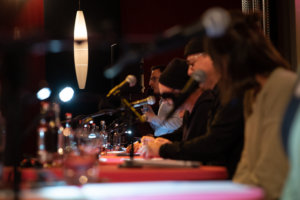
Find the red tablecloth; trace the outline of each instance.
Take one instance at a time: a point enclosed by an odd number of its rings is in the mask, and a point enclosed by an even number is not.
[[[100,166],[100,177],[108,178],[110,182],[125,182],[144,181],[148,181],[171,180],[223,180],[227,178],[227,173],[226,169],[222,167],[204,166],[197,168],[180,168],[182,169],[174,168],[134,168],[130,169],[126,168],[121,168],[121,169],[114,165],[109,166]]]
[[[227,177],[227,172],[226,168],[222,167],[212,166],[202,166],[199,168],[119,168],[118,165],[122,163],[125,159],[129,159],[129,156],[118,156],[111,154],[106,155],[102,155],[101,158],[99,168],[100,166],[100,172],[99,174],[100,178],[108,180],[110,182],[124,182],[147,181],[176,180],[225,180]],[[22,169],[22,180],[36,181],[38,178],[38,170],[30,168],[26,169]],[[43,170],[40,172],[45,172],[47,177],[53,176],[55,180],[56,179],[63,180],[63,172],[62,168],[48,168]],[[8,175],[9,174],[5,173],[3,178],[8,179]],[[139,156],[135,156],[135,159],[143,159]],[[10,178],[12,179],[12,175]]]
[[[227,178],[227,170],[223,167],[207,166],[203,166],[199,168],[118,168],[118,165],[101,165],[99,174],[100,178],[106,179],[110,182],[124,182],[147,181],[175,180],[223,180]],[[37,180],[38,176],[37,170],[28,168],[30,169],[22,169],[22,180],[24,181],[28,180],[32,181]],[[43,169],[42,171],[49,175],[50,178],[52,176],[56,179],[63,179],[63,170],[60,168],[54,168],[50,169]]]

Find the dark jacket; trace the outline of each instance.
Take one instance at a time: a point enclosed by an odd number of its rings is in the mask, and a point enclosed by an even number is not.
[[[168,144],[162,145],[159,152],[161,157],[166,158],[185,160],[195,160],[204,162],[213,165],[225,166],[228,170],[229,178],[232,178],[240,158],[243,147],[244,133],[243,98],[235,98],[226,105],[221,105],[220,95],[216,86],[213,91],[215,98],[211,109],[209,115],[206,134],[187,141],[177,142],[173,142],[173,144]]]
[[[192,110],[191,114],[187,111],[186,110],[183,118],[183,122],[182,126],[178,129],[171,133],[160,136],[161,137],[165,138],[173,142],[177,141],[179,142],[193,139],[194,138],[205,134],[207,126],[208,114],[211,108],[214,96],[213,97],[212,91],[208,90],[202,93],[197,100]]]

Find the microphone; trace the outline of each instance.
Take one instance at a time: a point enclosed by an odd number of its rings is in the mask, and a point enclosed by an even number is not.
[[[133,102],[130,104],[134,107],[138,107],[146,104],[153,105],[156,101],[155,97],[153,96],[149,96],[149,97],[144,99]]]
[[[135,86],[136,82],[136,77],[132,75],[128,75],[124,81],[123,82],[116,86],[111,90],[110,91],[107,95],[107,97],[112,96],[110,95],[115,95],[121,91],[122,90],[128,87],[132,87]]]
[[[149,44],[145,46],[142,50],[138,51],[130,51],[116,63],[110,68],[105,71],[104,74],[106,78],[113,78],[118,74],[127,66],[131,64],[139,62],[143,56],[150,56],[154,54],[158,54],[164,52],[170,51],[185,45],[192,38],[196,36],[206,35],[209,37],[216,38],[222,36],[226,31],[228,27],[231,20],[228,11],[218,7],[216,8],[212,8],[206,11],[199,20],[194,23],[190,25],[185,27],[175,26],[165,31],[161,34],[156,37],[157,39],[153,42],[148,42]]]
[[[185,101],[194,91],[195,90],[199,87],[199,83],[202,83],[206,81],[206,76],[205,72],[201,70],[198,70],[194,72],[189,80],[181,91],[179,95],[174,102],[174,106],[172,110],[170,111],[166,117],[166,120],[170,118],[174,113]]]

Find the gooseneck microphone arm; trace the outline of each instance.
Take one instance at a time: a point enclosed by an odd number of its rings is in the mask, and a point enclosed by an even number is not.
[[[118,85],[116,86],[111,90],[110,91],[107,95],[107,97],[114,96],[120,93],[124,88],[131,87],[135,86],[136,82],[136,77],[132,75],[128,75],[124,81]]]
[[[206,76],[205,72],[201,70],[198,70],[194,72],[189,80],[184,87],[180,92],[178,96],[174,101],[173,99],[174,105],[174,106],[172,110],[167,114],[166,119],[166,120],[172,117],[172,116],[175,112],[188,98],[199,86],[200,83],[204,83],[206,80]]]
[[[156,100],[154,96],[149,96],[148,98],[136,101],[131,103],[132,106],[134,107],[138,107],[148,104],[148,105],[152,105],[155,104]]]

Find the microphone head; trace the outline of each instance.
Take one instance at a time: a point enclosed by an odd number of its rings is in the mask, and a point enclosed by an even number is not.
[[[130,87],[136,86],[135,85],[137,81],[135,76],[133,75],[128,75],[125,80],[129,83]]]
[[[215,37],[219,37],[223,35],[227,29],[231,20],[228,11],[222,8],[221,8],[218,7],[207,10],[203,15],[202,22],[205,29],[206,33],[208,36],[213,38]]]
[[[149,96],[147,99],[149,105],[151,105],[155,104],[156,100],[157,99],[153,96]]]
[[[204,83],[206,80],[206,74],[204,71],[200,70],[197,70],[192,74],[192,78],[196,81],[200,83]]]

